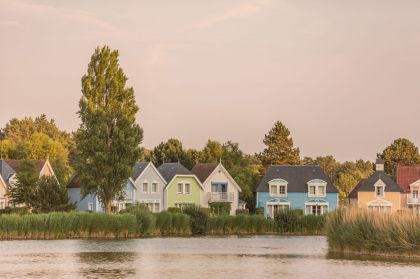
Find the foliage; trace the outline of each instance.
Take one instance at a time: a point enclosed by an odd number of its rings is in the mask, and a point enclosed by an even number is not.
[[[80,178],[83,186],[82,190],[84,195],[91,193],[96,195],[104,206],[106,212],[111,212],[111,201],[121,193],[125,185],[127,178],[131,175],[132,169],[141,154],[139,146],[143,137],[143,130],[135,123],[137,110],[133,88],[126,87],[127,78],[119,65],[117,50],[112,51],[109,47],[105,46],[95,50],[88,67],[87,74],[82,77],[82,96],[79,103],[79,116],[81,120],[81,124],[75,135],[77,150],[75,169]]]
[[[164,211],[156,214],[156,225],[155,230],[158,234],[163,235],[187,235],[191,233],[190,226],[190,219],[188,215],[184,214],[177,213],[173,213],[166,211]]]
[[[77,212],[63,213],[55,212],[46,214],[29,214],[25,215],[9,214],[0,215],[0,239],[55,239],[68,238],[121,237],[131,237],[136,235],[136,217],[130,214],[107,214],[99,213]]]
[[[201,160],[202,162],[211,163],[218,163],[222,158],[224,154],[224,150],[223,146],[219,142],[211,140],[208,140],[205,146],[201,152]]]
[[[282,233],[290,233],[313,234],[320,234],[324,232],[325,216],[303,215],[303,210],[281,210],[276,213],[274,219],[279,232]]]
[[[9,190],[9,195],[11,203],[16,205],[23,204],[28,207],[32,205],[34,198],[34,190],[38,181],[39,175],[36,170],[34,164],[29,160],[22,160],[20,163],[20,168],[16,175],[16,181],[10,185]]]
[[[7,207],[3,209],[0,209],[0,214],[19,214],[21,215],[30,213],[27,207]]]
[[[181,213],[181,208],[175,207],[169,207],[167,210],[168,212],[173,213]]]
[[[31,206],[35,212],[42,213],[47,213],[53,211],[69,211],[74,209],[74,205],[69,203],[69,200],[66,187],[59,184],[56,178],[52,176],[43,176],[39,178],[36,184],[33,195],[33,198],[31,202]]]
[[[258,215],[264,215],[264,208],[257,208],[255,214]]]
[[[326,233],[330,249],[334,251],[379,254],[397,254],[402,253],[411,255],[416,254],[420,254],[418,248],[420,244],[420,216],[408,212],[392,213],[384,213],[369,211],[365,209],[348,208],[346,209],[340,209],[333,212],[328,215],[326,221]]]
[[[414,165],[420,165],[420,157],[418,147],[412,142],[407,139],[403,138],[395,139],[394,142],[383,150],[383,152],[377,155],[378,159],[384,160],[385,166],[385,171],[392,176],[395,176],[395,169],[398,164],[409,166]]]
[[[242,214],[245,215],[249,215],[249,209],[236,209],[236,210],[235,214],[238,215]]]
[[[274,126],[264,138],[263,142],[266,146],[263,152],[259,156],[261,160],[263,166],[276,165],[286,165],[284,164],[295,165],[300,164],[299,149],[294,147],[293,140],[288,129],[284,124],[279,121],[277,121]]]
[[[206,228],[209,217],[207,211],[195,205],[189,205],[185,207],[184,207],[182,211],[190,217],[191,232],[195,235],[199,234],[203,234],[206,232]]]
[[[266,218],[264,216],[250,215],[243,215],[231,216],[226,215],[222,216],[212,217],[208,219],[206,230],[206,234],[211,235],[227,235],[231,234],[235,235],[242,234],[271,234],[276,233],[276,227],[274,221]]]
[[[144,205],[140,204],[135,204],[120,212],[121,214],[129,213],[135,216],[136,220],[137,220],[136,231],[141,235],[151,235],[154,230],[156,222],[156,216],[147,209]]]
[[[230,213],[231,208],[231,204],[227,202],[213,202],[209,204],[210,212],[214,215],[218,215],[216,216],[223,215],[229,215]]]
[[[187,168],[190,169],[198,162],[200,155],[198,151],[192,149],[184,150],[181,142],[177,139],[170,138],[167,142],[162,142],[157,146],[150,152],[150,158],[153,163],[157,166],[159,166],[164,163],[168,163],[179,162]]]

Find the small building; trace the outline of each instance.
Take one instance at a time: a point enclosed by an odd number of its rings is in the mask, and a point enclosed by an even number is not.
[[[173,207],[181,208],[187,205],[194,204],[198,206],[202,205],[201,204],[201,196],[204,189],[202,184],[196,175],[179,163],[164,163],[158,167],[158,170],[164,179],[167,183],[164,192],[165,209]]]
[[[240,205],[239,194],[242,191],[240,187],[221,163],[202,163],[195,165],[192,171],[198,178],[201,182],[204,188],[204,193],[201,198],[201,206],[208,208],[214,202],[223,202],[230,203],[230,215],[235,215],[237,209],[241,209],[245,207],[242,201]]]
[[[1,159],[0,162],[0,209],[4,209],[6,207],[10,206],[9,201],[8,193],[8,189],[12,184],[16,182],[16,176],[20,169],[21,160],[5,160]],[[48,159],[43,160],[31,160],[35,167],[36,172],[38,172],[40,176],[48,176],[55,175],[52,167]]]
[[[396,168],[396,183],[400,186],[401,190],[401,207],[406,208],[420,214],[420,194],[419,196],[420,188],[420,166],[404,166],[398,165]]]
[[[306,214],[321,215],[337,208],[339,200],[338,191],[330,179],[325,173],[320,166],[314,165],[273,165],[267,169],[256,190],[256,208],[264,208],[264,215],[273,218],[276,211],[284,209],[301,209]]]
[[[349,194],[350,203],[359,208],[365,208],[376,211],[385,212],[395,212],[402,209],[401,198],[401,189],[397,183],[384,171],[384,162],[381,160],[377,160],[375,167],[375,172],[368,178],[360,181],[354,189]]]

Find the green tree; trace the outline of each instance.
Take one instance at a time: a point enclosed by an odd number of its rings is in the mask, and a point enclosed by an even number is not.
[[[119,64],[118,51],[105,46],[96,49],[88,66],[87,74],[82,77],[82,96],[80,100],[78,114],[81,120],[81,124],[75,135],[77,150],[77,155],[75,163],[75,169],[83,185],[82,190],[83,196],[91,193],[96,195],[104,206],[106,213],[111,212],[111,201],[120,195],[131,172],[141,153],[140,143],[143,137],[143,132],[139,125],[135,123],[138,110],[135,100],[134,91],[132,87],[126,87],[127,78]]]
[[[385,171],[392,176],[395,176],[395,169],[398,164],[405,165],[420,165],[420,157],[418,147],[412,142],[404,138],[400,138],[395,140],[392,144],[384,149],[382,153],[377,154],[377,158],[384,160],[385,164]]]
[[[9,193],[10,201],[14,204],[18,205],[19,204],[23,204],[27,207],[30,208],[32,204],[34,197],[34,190],[38,182],[39,178],[39,174],[36,170],[35,166],[32,161],[28,160],[22,160],[20,163],[20,168],[16,175],[16,181],[10,185],[9,189]]]
[[[163,163],[168,163],[182,161],[180,160],[184,158],[184,150],[181,142],[177,139],[170,138],[167,142],[162,142],[151,151],[150,154],[152,162],[157,166],[159,166]]]
[[[224,152],[222,144],[221,145],[218,141],[208,140],[206,144],[201,153],[201,158],[202,162],[212,163],[216,163],[220,161],[222,158]]]
[[[68,211],[74,209],[74,205],[69,203],[69,200],[66,187],[59,184],[57,179],[53,176],[43,176],[39,178],[37,183],[33,194],[33,198],[31,202],[31,206],[35,212],[41,213],[45,213],[55,211]]]
[[[316,165],[317,163],[316,159],[314,159],[311,157],[306,156],[302,159],[301,164],[304,165]]]
[[[340,167],[340,163],[336,161],[334,157],[330,155],[326,156],[320,156],[316,158],[316,162],[324,171],[330,178],[334,180],[336,177],[337,171],[338,171]]]
[[[295,165],[300,164],[299,148],[294,148],[293,140],[287,127],[279,121],[277,121],[274,126],[264,138],[263,142],[266,146],[265,150],[260,154],[260,158],[263,166],[274,165],[282,165],[286,164]]]

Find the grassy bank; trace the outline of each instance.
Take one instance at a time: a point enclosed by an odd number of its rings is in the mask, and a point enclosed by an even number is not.
[[[331,251],[337,252],[384,255],[413,255],[420,256],[420,217],[410,213],[402,213],[386,214],[359,209],[341,209],[329,214],[326,221],[326,233],[329,245]]]
[[[185,209],[183,213],[168,212],[152,213],[142,206],[134,206],[119,214],[110,214],[81,212],[38,214],[0,214],[0,239],[53,239],[76,238],[128,238],[148,236],[179,236],[202,235],[255,235],[278,234],[321,234],[323,231],[324,217],[304,216],[296,211],[286,211],[278,214],[275,219],[268,219],[261,215],[213,216],[207,210],[196,207]]]

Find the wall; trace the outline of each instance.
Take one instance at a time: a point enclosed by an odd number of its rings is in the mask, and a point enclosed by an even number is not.
[[[135,182],[135,187],[136,185],[134,200],[139,203],[142,200],[149,200],[153,201],[158,200],[160,201],[160,208],[161,212],[165,208],[164,203],[164,190],[167,183],[162,179],[153,166],[149,164],[140,176],[139,176]],[[151,186],[152,182],[158,182],[158,189],[157,193],[151,193]],[[146,193],[143,192],[143,183],[148,181],[148,192]]]
[[[178,202],[195,203],[198,207],[200,204],[200,199],[202,194],[202,190],[196,179],[194,177],[178,176],[167,186],[165,198],[166,196],[165,207],[166,209],[170,207],[175,207],[175,203]],[[188,182],[191,184],[191,194],[177,194],[177,183]]]
[[[79,188],[70,188],[69,187],[68,192],[69,199],[71,203],[76,203],[76,210],[81,211],[87,211],[88,209],[88,205],[89,203],[93,203],[93,210],[91,211],[98,212],[102,212],[104,211],[102,207],[99,202],[94,195],[90,194],[85,197],[84,199],[80,200],[81,198],[81,189]]]
[[[383,200],[387,201],[392,203],[392,206],[391,211],[394,212],[398,210],[401,210],[401,194],[398,192],[385,192],[384,198],[380,198]],[[374,200],[381,199],[379,198],[375,197],[375,193],[374,191],[370,192],[365,192],[359,191],[358,194],[358,207],[361,208],[367,208],[367,203]]]

